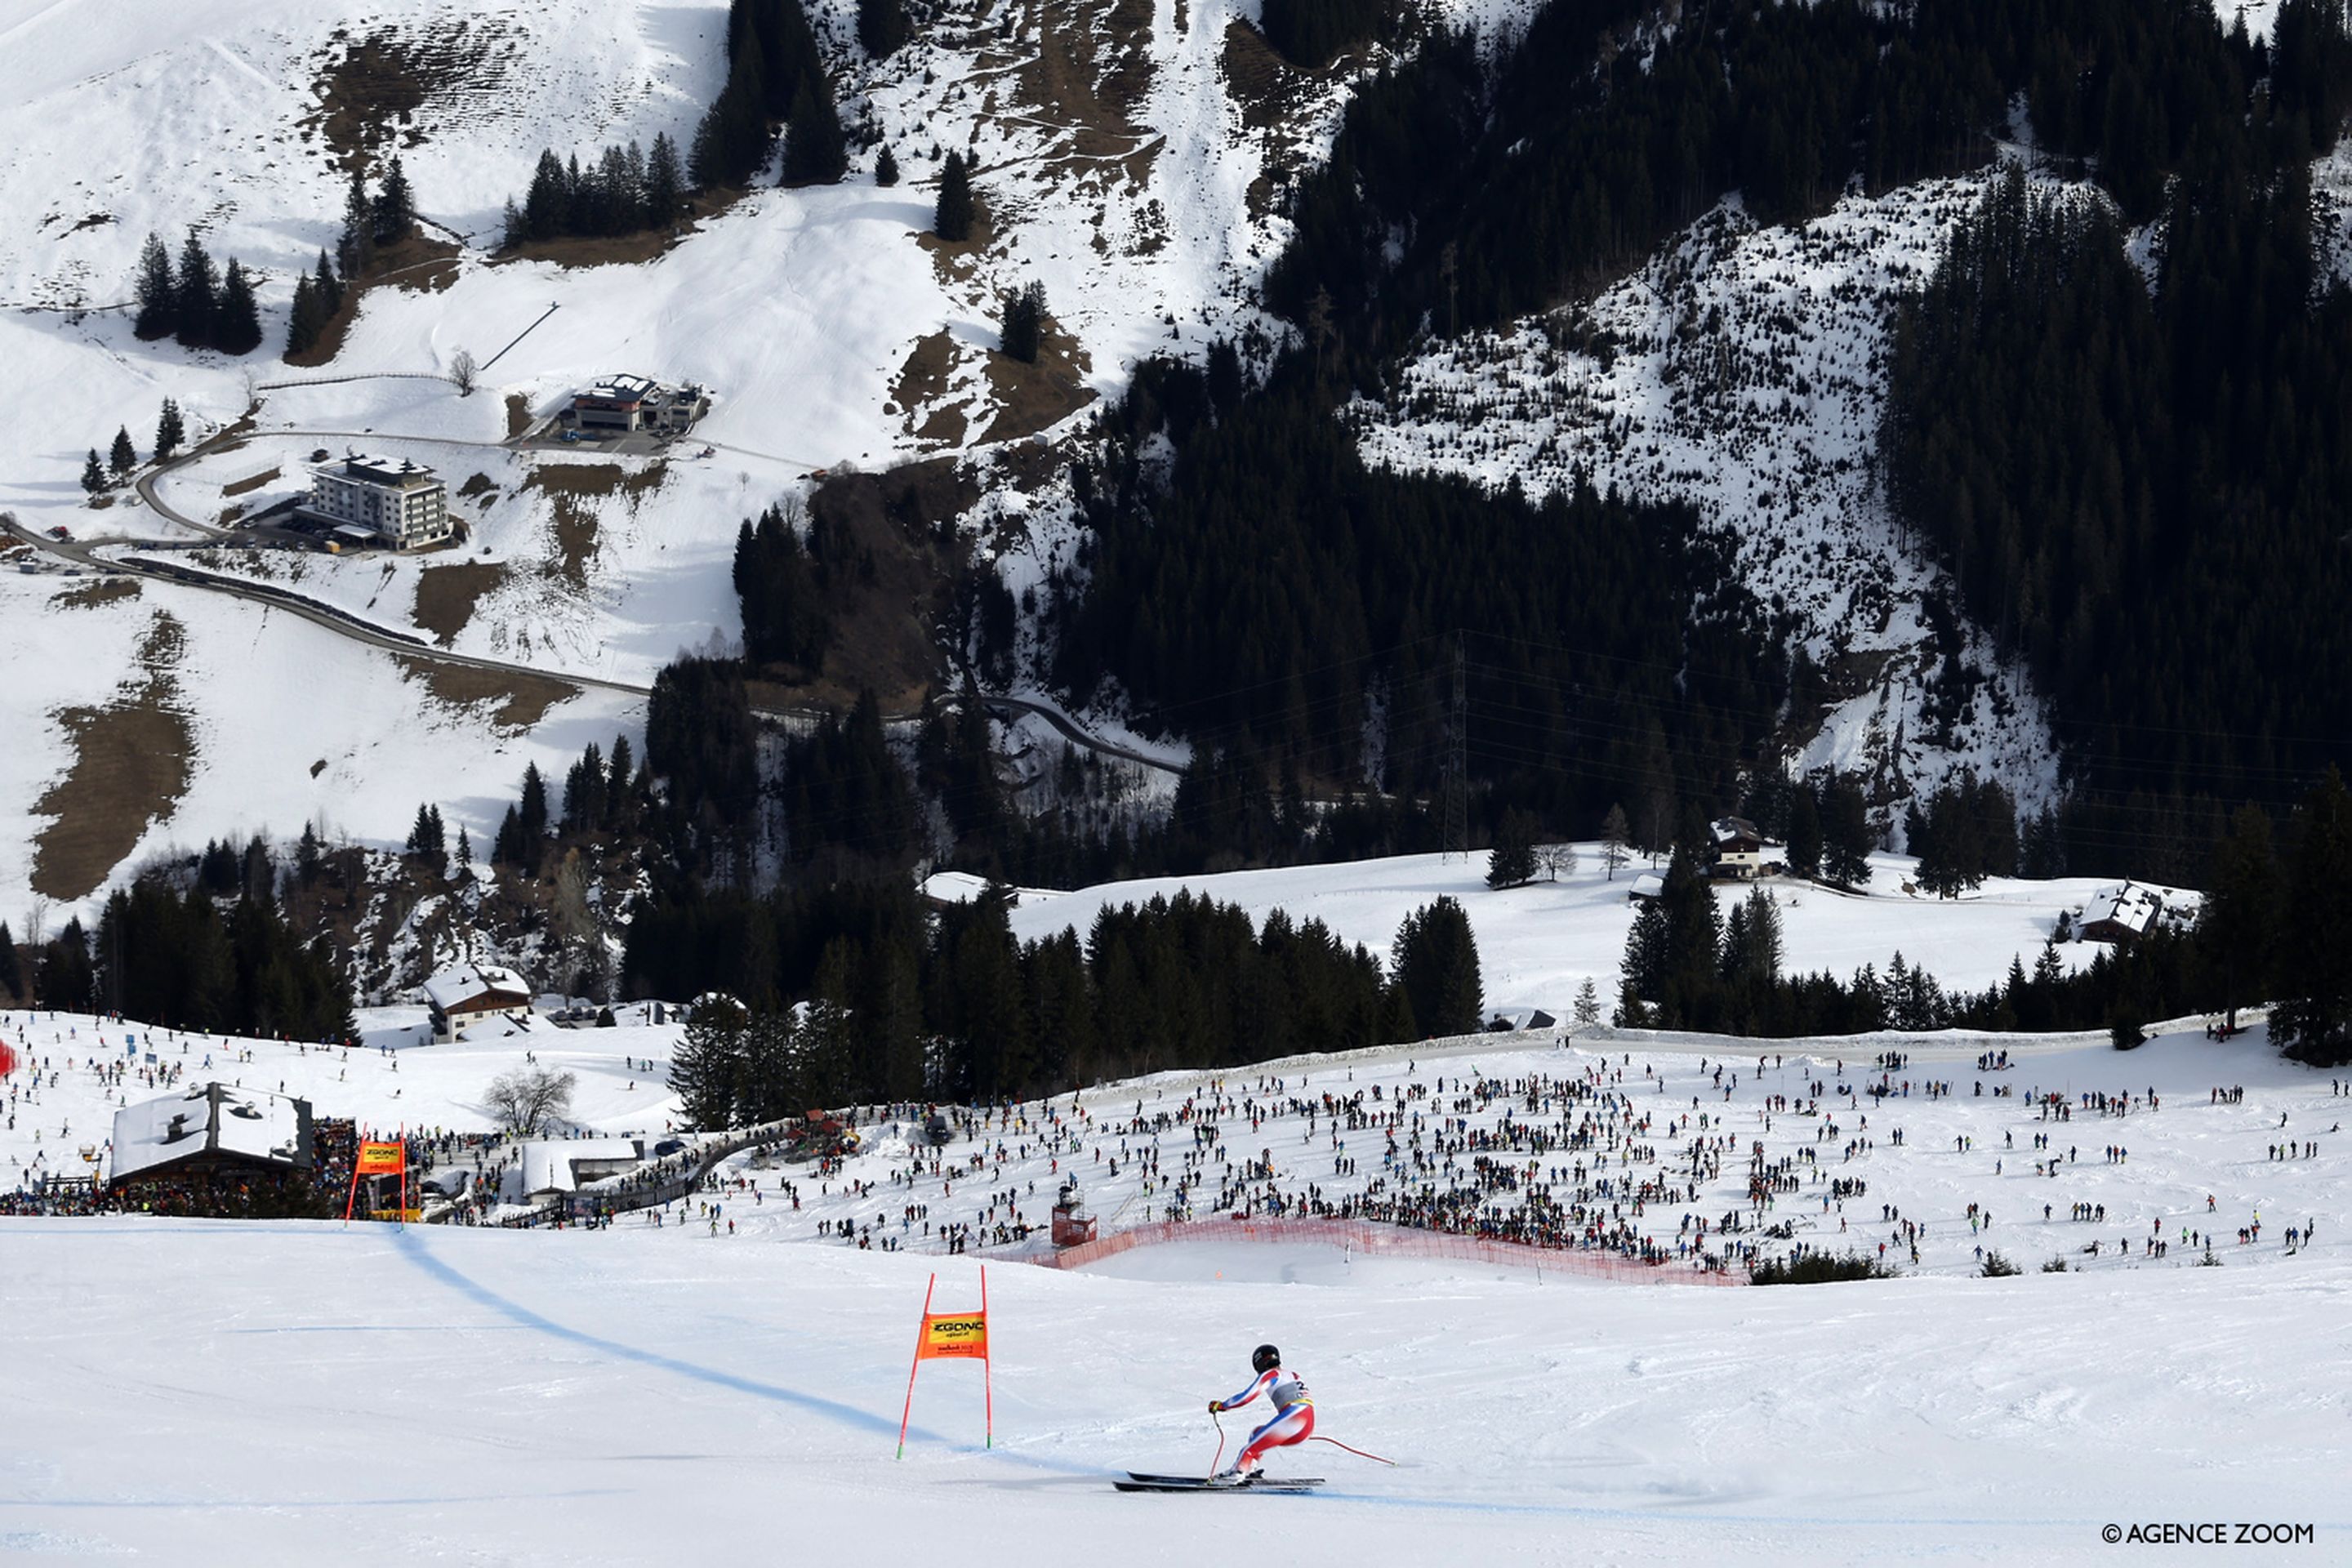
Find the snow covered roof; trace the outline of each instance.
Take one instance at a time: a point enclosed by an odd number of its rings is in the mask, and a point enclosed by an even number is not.
[[[467,1003],[493,1008],[529,1005],[530,994],[529,986],[512,969],[467,962],[438,973],[425,983],[424,990],[430,1004],[444,1014],[466,1010]]]
[[[215,1082],[194,1085],[183,1092],[126,1106],[114,1117],[112,1176],[117,1179],[205,1152],[225,1152],[295,1168],[308,1165],[311,1159],[307,1132],[310,1109],[306,1101],[267,1092],[226,1087]]]
[[[520,1148],[523,1192],[528,1194],[550,1191],[575,1191],[581,1180],[574,1166],[579,1163],[635,1163],[642,1158],[642,1143],[635,1140],[612,1138],[604,1139],[558,1140],[526,1143]]]
[[[386,456],[352,452],[331,463],[321,466],[318,471],[340,478],[363,479],[387,483],[399,484],[434,478],[434,470],[407,458],[394,458]]]
[[[2137,935],[2145,933],[2163,910],[2163,900],[2156,889],[2127,882],[2113,892],[2100,894],[2086,907],[2084,918],[2085,926],[2111,922],[2117,929]]]
[[[1662,895],[1664,889],[1664,878],[1655,872],[1644,872],[1635,878],[1629,889],[1629,898],[1654,899]]]
[[[581,395],[592,399],[619,402],[638,402],[649,396],[656,390],[656,384],[649,377],[633,374],[620,374],[608,377],[595,384]]]
[[[1751,840],[1760,844],[1763,837],[1751,821],[1737,816],[1727,816],[1715,820],[1711,826],[1715,841],[1719,845],[1743,840]]]

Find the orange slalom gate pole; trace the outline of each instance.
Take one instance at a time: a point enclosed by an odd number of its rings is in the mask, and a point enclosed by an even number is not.
[[[929,1308],[936,1284],[936,1272],[929,1278],[921,1318],[919,1321],[918,1341],[914,1361],[910,1364],[909,1381],[904,1406],[897,1458],[903,1460],[905,1438],[910,1417],[912,1394],[929,1326]]]
[[[984,1447],[992,1448],[992,1345],[989,1345],[989,1354],[983,1356],[985,1429]],[[981,1315],[984,1324],[987,1320],[987,1301],[985,1278],[985,1264],[980,1267]]]

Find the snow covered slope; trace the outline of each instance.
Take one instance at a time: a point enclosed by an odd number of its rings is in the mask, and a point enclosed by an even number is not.
[[[1890,518],[1877,454],[1894,305],[1934,267],[1946,231],[1984,192],[1979,177],[1904,186],[1876,198],[1847,196],[1823,217],[1798,227],[1759,226],[1732,199],[1699,221],[1640,270],[1585,305],[1437,344],[1406,365],[1390,398],[1352,408],[1365,460],[1405,470],[1449,473],[1544,494],[1584,471],[1594,484],[1654,501],[1686,500],[1737,541],[1743,580],[1774,610],[1786,611],[1843,697],[1794,764],[1860,773],[1880,783],[1882,799],[1929,789],[1965,768],[2006,783],[2027,812],[2055,798],[2058,753],[2023,673],[2001,666],[1981,633],[1961,623],[1958,659],[1986,679],[1946,737],[1927,717],[1928,681],[1950,676],[1925,605],[1939,579]]]
[[[660,255],[591,268],[488,260],[481,251],[543,146],[565,154],[667,132],[683,145],[722,77],[720,0],[596,0],[551,11],[478,0],[195,0],[158,16],[126,0],[76,0],[31,9],[0,29],[0,353],[42,393],[43,417],[0,428],[0,507],[30,529],[184,543],[186,532],[123,495],[103,514],[88,510],[78,482],[84,452],[125,427],[144,457],[163,399],[177,400],[198,437],[244,421],[242,441],[162,479],[158,499],[201,523],[261,509],[300,489],[311,451],[364,445],[438,467],[476,535],[465,551],[392,563],[207,550],[181,564],[270,583],[460,652],[640,684],[679,650],[725,643],[738,629],[727,570],[736,525],[824,468],[945,452],[987,455],[1067,424],[1150,352],[1190,352],[1262,322],[1250,287],[1287,236],[1280,190],[1322,153],[1362,59],[1305,74],[1281,62],[1252,30],[1246,0],[939,7],[916,43],[878,65],[858,48],[847,0],[812,7],[859,153],[840,186],[755,192]],[[470,241],[454,258],[372,290],[331,364],[299,372],[276,363],[295,275],[335,241],[352,163],[400,153],[431,234]],[[133,340],[122,309],[143,238],[190,230],[256,272],[266,346],[243,361]],[[543,415],[584,383],[621,370],[707,384],[714,414],[669,457],[575,464],[502,449],[515,408]],[[974,243],[943,247],[927,235],[940,161],[951,147],[973,157],[986,222]],[[1045,285],[1054,322],[1045,366],[1029,374],[993,353],[1003,295],[1033,279]],[[19,764],[35,782],[65,773],[54,713],[12,690],[5,714],[44,746]],[[360,778],[340,816],[371,836],[415,806]],[[1502,34],[1525,23],[1522,0],[1445,0],[1432,10]],[[232,826],[192,799],[163,825],[196,842]],[[461,349],[489,368],[471,398],[442,380]],[[421,742],[431,720],[413,700],[373,721]],[[289,702],[271,716],[294,747],[310,747],[311,711]],[[894,148],[904,183],[876,186],[872,146]],[[205,717],[218,683],[189,679],[184,700]],[[992,500],[968,524],[993,532],[1006,504]],[[24,903],[25,883],[0,879],[0,910]]]
[[[1008,1189],[1051,1191],[1041,1105],[939,1152],[985,1173],[893,1184],[911,1153],[886,1118],[845,1177],[876,1184],[862,1200],[797,1168],[798,1211],[768,1171],[718,1194],[725,1220],[539,1232],[139,1220],[0,1220],[0,1307],[17,1351],[0,1453],[0,1542],[34,1557],[138,1550],[201,1564],[316,1556],[363,1531],[374,1550],[570,1565],[772,1549],[780,1516],[803,1534],[870,1537],[880,1517],[897,1547],[990,1563],[1034,1561],[1044,1541],[1144,1562],[1195,1561],[1208,1531],[1281,1533],[1312,1561],[1557,1561],[1563,1542],[1599,1561],[2078,1563],[2109,1523],[2209,1519],[2312,1527],[2292,1561],[2334,1560],[2352,1532],[2339,1496],[2341,1394],[2326,1378],[2352,1269],[2337,1085],[2278,1059],[2258,1035],[2221,1046],[2175,1037],[2137,1051],[2027,1049],[2008,1073],[1977,1075],[1958,1048],[1922,1047],[1901,1072],[1917,1092],[1849,1110],[1832,1051],[1786,1045],[1759,1072],[1740,1042],[1723,1094],[1696,1052],[1591,1055],[1507,1040],[1279,1069],[1109,1085],[1050,1107],[1098,1213],[1129,1205],[1157,1142],[1172,1174],[1195,1145],[1190,1127],[1139,1138],[1129,1115],[1213,1107],[1234,1161],[1210,1154],[1211,1190],[1266,1143],[1287,1192],[1329,1168],[1329,1147],[1278,1107],[1290,1097],[1405,1092],[1428,1137],[1493,1128],[1530,1077],[1590,1082],[1650,1116],[1711,1118],[1696,1140],[1761,1138],[1773,1159],[1817,1149],[1822,1167],[1775,1208],[1815,1246],[1868,1247],[1890,1233],[1881,1205],[1924,1228],[1921,1268],[1900,1280],[1801,1289],[1678,1289],[1251,1240],[1223,1219],[1082,1272],[990,1268],[995,1445],[984,1447],[979,1371],[935,1363],[917,1386],[907,1458],[891,1459],[910,1322],[936,1270],[939,1309],[978,1306],[977,1258],[856,1249],[816,1229],[897,1233],[903,1204],[968,1223]],[[1320,1444],[1275,1456],[1273,1471],[1330,1478],[1317,1499],[1121,1499],[1108,1487],[1117,1470],[1205,1471],[1219,1447],[1201,1405],[1238,1384],[1247,1347],[1271,1339],[1316,1392],[1318,1433],[1402,1462],[1388,1469]],[[434,1049],[352,1055],[350,1082],[415,1116],[433,1104]],[[1874,1146],[1843,1161],[1814,1117],[1762,1109],[1816,1082],[1840,1127],[1866,1115]],[[338,1066],[257,1042],[246,1075]],[[59,1059],[60,1083],[18,1118],[55,1115],[88,1077]],[[2016,1279],[1975,1278],[1974,1248],[1990,1244],[2026,1268]],[[47,1054],[50,1021],[6,1016],[0,1036]],[[2035,1133],[2074,1149],[2053,1177],[2032,1174]],[[2082,1091],[2146,1093],[2128,1116],[2097,1116]],[[2217,1229],[2218,1268],[2193,1268],[2185,1232]],[[2028,1089],[2062,1092],[2074,1120],[2038,1121]],[[1373,1175],[1380,1136],[1348,1131],[1349,1152]],[[2255,1159],[2285,1135],[2316,1142],[2316,1155]],[[1827,1177],[1866,1179],[1865,1195],[1823,1203]],[[1653,1203],[1642,1225],[1671,1237],[1678,1206]],[[2311,1218],[2326,1222],[2313,1246],[2281,1244]],[[2228,1084],[2246,1089],[2235,1105],[2196,1098]],[[1250,1412],[1224,1426],[1229,1460]]]
[[[530,761],[558,776],[588,743],[642,728],[642,702],[626,696],[547,680],[485,688],[400,656],[362,647],[287,615],[146,584],[0,571],[0,668],[6,668],[7,743],[0,746],[0,903],[19,942],[43,921],[53,936],[87,892],[114,871],[170,849],[200,849],[207,837],[268,832],[286,840],[314,822],[328,838],[399,843],[423,801],[434,801],[485,844]]]
[[[1384,959],[1404,918],[1443,895],[1462,902],[1478,942],[1486,1003],[1491,1012],[1521,1013],[1542,1008],[1563,1019],[1588,977],[1611,1007],[1633,910],[1628,896],[1634,878],[1648,868],[1642,859],[1609,877],[1597,842],[1578,846],[1578,868],[1557,879],[1497,891],[1485,886],[1486,859],[1431,855],[1104,884],[1067,892],[1024,889],[1010,919],[1016,936],[1031,942],[1074,928],[1083,942],[1100,909],[1172,897],[1181,889],[1246,910],[1255,923],[1277,908],[1297,921],[1318,918],[1346,943],[1361,943]],[[1884,973],[1895,955],[1934,974],[1948,990],[1979,990],[1999,984],[2016,957],[2029,971],[2063,912],[2079,920],[2085,906],[2113,880],[1992,879],[1956,901],[1903,892],[1916,863],[1906,857],[1874,854],[1871,886],[1853,895],[1787,878],[1764,880],[1782,920],[1785,970],[1848,978],[1865,963]],[[2098,944],[2072,942],[2058,949],[2068,968],[2088,964]],[[950,878],[932,879],[934,896],[968,896]],[[2193,913],[2197,894],[2168,893],[2172,907]],[[1738,884],[1720,885],[1718,902],[1745,896]]]

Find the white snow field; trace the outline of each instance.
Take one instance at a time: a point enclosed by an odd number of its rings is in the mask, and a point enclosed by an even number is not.
[[[1096,885],[1074,891],[1021,889],[1010,921],[1016,936],[1029,942],[1075,929],[1083,942],[1100,910],[1174,897],[1180,889],[1244,908],[1256,924],[1278,908],[1297,922],[1318,918],[1340,939],[1386,957],[1402,920],[1441,895],[1462,902],[1478,942],[1486,1007],[1507,1015],[1541,1008],[1566,1021],[1582,980],[1593,979],[1605,1010],[1614,1006],[1620,964],[1634,911],[1628,896],[1636,878],[1653,869],[1641,855],[1612,876],[1597,841],[1576,845],[1577,867],[1557,879],[1496,891],[1485,886],[1486,855],[1451,858],[1437,854]],[[1829,973],[1844,981],[1866,963],[1883,973],[1898,952],[1908,966],[1927,968],[1947,990],[1980,990],[2001,982],[2014,957],[2030,972],[2063,911],[2076,918],[2100,892],[2119,887],[2117,880],[1991,879],[1957,900],[1905,893],[1917,862],[1908,856],[1872,855],[1873,880],[1856,894],[1787,879],[1764,879],[1782,920],[1785,971]],[[934,898],[968,898],[980,884],[968,875],[943,872],[926,884]],[[2058,947],[2062,965],[2085,967],[2103,948],[2075,942]],[[2199,894],[2161,889],[2168,908],[2193,915]],[[1719,909],[1747,895],[1743,885],[1727,881],[1717,886]]]
[[[1122,1132],[1134,1114],[1211,1110],[1237,1163],[1267,1143],[1286,1192],[1328,1168],[1330,1122],[1298,1154],[1301,1119],[1278,1105],[1384,1087],[1443,1135],[1444,1116],[1491,1131],[1531,1078],[1586,1083],[1650,1114],[1725,1116],[1735,1145],[1822,1149],[1822,1175],[1867,1176],[1870,1192],[1843,1205],[1854,1246],[1885,1235],[1875,1204],[1924,1226],[1922,1266],[1892,1281],[1788,1289],[1700,1288],[1235,1239],[1250,1228],[1203,1216],[1176,1242],[1062,1273],[997,1257],[989,1272],[995,1446],[985,1447],[980,1369],[935,1362],[921,1374],[906,1459],[892,1458],[915,1319],[935,1270],[940,1311],[979,1305],[978,1256],[815,1244],[846,1219],[894,1232],[905,1202],[975,1222],[985,1194],[946,1194],[887,1115],[837,1175],[788,1166],[802,1209],[762,1171],[693,1212],[562,1232],[117,1218],[0,1220],[0,1313],[13,1350],[0,1439],[0,1547],[27,1561],[136,1552],[189,1563],[283,1562],[336,1552],[520,1564],[638,1563],[776,1551],[779,1541],[978,1562],[1197,1562],[1204,1552],[1276,1552],[1305,1562],[2084,1562],[2110,1523],[2309,1526],[2303,1543],[2256,1553],[2310,1563],[2346,1556],[2344,1302],[2352,1284],[2338,1080],[2279,1061],[2259,1031],[2224,1045],[2170,1036],[2134,1052],[2017,1045],[2009,1072],[1978,1075],[1969,1041],[1915,1047],[1910,1096],[1844,1110],[1835,1043],[1716,1042],[1738,1082],[1726,1099],[1697,1048],[1603,1057],[1516,1037],[1227,1073],[1170,1076],[1011,1109],[938,1152],[943,1163],[986,1149],[984,1187],[1050,1187],[1049,1158],[1076,1163],[1100,1215],[1131,1208],[1147,1142],[1182,1161],[1193,1134]],[[1244,1384],[1249,1347],[1270,1339],[1314,1389],[1318,1433],[1400,1462],[1392,1469],[1318,1443],[1273,1457],[1272,1471],[1329,1478],[1314,1497],[1147,1498],[1112,1493],[1117,1470],[1205,1472],[1219,1451],[1203,1404]],[[446,1047],[352,1053],[344,1111],[478,1126],[464,1085],[529,1047],[569,1065],[676,1032],[633,1028]],[[1811,1081],[1876,1141],[1848,1162],[1820,1142],[1819,1119],[1761,1108]],[[7,1015],[0,1037],[39,1058],[122,1026]],[[95,1081],[63,1059],[20,1117],[103,1114]],[[330,1078],[328,1058],[254,1041],[244,1075]],[[1813,1178],[1777,1207],[1815,1246],[1841,1246]],[[2024,1143],[2037,1131],[2080,1147],[2054,1178],[2032,1176]],[[1972,1247],[1990,1240],[2027,1272],[1974,1278]],[[2211,1226],[2221,1268],[2196,1268],[2179,1233]],[[635,1120],[608,1073],[595,1079],[594,1113]],[[2133,1096],[2131,1114],[2104,1117],[2081,1103],[2084,1089]],[[2064,1094],[2072,1121],[2039,1121],[2028,1089]],[[2163,1259],[2113,1246],[2152,1230],[2175,1244]],[[1252,1424],[1246,1410],[1225,1418],[1225,1459]],[[2273,1160],[2267,1146],[2292,1135],[2318,1152]],[[2104,1225],[2067,1221],[2071,1203],[2105,1205]],[[2290,1251],[2280,1237],[2315,1220],[2316,1244]],[[1368,1170],[1379,1135],[1344,1132]],[[1972,1242],[1966,1204],[1994,1214]]]
[[[1193,353],[1264,319],[1251,289],[1290,231],[1279,189],[1322,155],[1361,63],[1307,76],[1280,68],[1246,27],[1247,0],[1010,11],[962,3],[938,7],[922,37],[878,65],[856,46],[848,0],[810,5],[848,124],[870,121],[897,151],[904,183],[877,188],[868,149],[839,186],[757,190],[653,259],[590,267],[488,260],[505,199],[523,194],[541,148],[593,161],[601,145],[671,135],[682,149],[723,76],[720,0],[589,0],[555,9],[479,0],[63,0],[0,11],[0,356],[42,394],[43,417],[0,428],[0,507],[32,530],[136,543],[187,542],[187,532],[124,490],[93,512],[78,483],[84,454],[123,426],[145,459],[163,398],[181,404],[194,441],[249,417],[250,434],[158,481],[161,502],[208,525],[301,489],[311,452],[361,446],[439,468],[474,534],[465,549],[394,561],[209,550],[173,555],[181,567],[255,578],[461,653],[641,685],[678,651],[725,644],[738,630],[728,568],[737,523],[836,464],[885,466],[931,452],[989,453],[1066,426],[1147,353]],[[339,234],[348,178],[326,97],[342,60],[370,51],[414,66],[418,92],[375,153],[400,152],[429,234],[465,241],[446,270],[371,290],[335,359],[310,371],[279,361],[294,279]],[[563,463],[504,448],[509,398],[545,415],[579,386],[623,370],[708,384],[714,411],[664,462],[634,456],[565,508],[530,471]],[[175,247],[190,230],[255,274],[265,346],[243,360],[133,339],[124,303],[148,233]],[[201,782],[154,825],[184,844],[252,826],[219,799],[300,797],[270,825],[289,835],[313,813],[372,843],[394,842],[421,797],[391,773],[257,790],[246,755],[200,744],[191,765]],[[990,357],[1004,292],[1036,279],[1070,342],[1066,403],[1012,421]],[[926,242],[940,157],[952,147],[972,157],[990,222],[984,242],[952,256]],[[36,795],[76,760],[52,706],[12,684],[4,706]],[[196,649],[180,695],[201,731],[233,725],[227,673]],[[266,721],[291,747],[335,748],[319,716],[342,704],[277,700]],[[441,715],[415,692],[376,708],[378,732],[435,746]],[[1495,38],[1525,25],[1528,0],[1447,0],[1439,9]],[[24,836],[0,829],[0,908],[22,921]],[[1026,501],[992,493],[970,526],[1013,539]],[[136,863],[124,858],[95,889],[48,885],[50,902],[87,908]],[[286,661],[259,608],[211,604],[214,617],[250,628]],[[421,605],[429,575],[464,566],[457,607]],[[462,398],[445,377],[460,349],[484,365],[479,390]],[[150,583],[148,601],[180,610],[197,592]],[[67,651],[69,633],[36,622],[43,658]],[[479,789],[480,747],[462,745],[465,790]],[[1264,67],[1241,84],[1231,58]]]

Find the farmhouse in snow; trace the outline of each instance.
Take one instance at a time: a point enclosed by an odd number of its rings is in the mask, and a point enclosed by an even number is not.
[[[2083,940],[2123,944],[2147,933],[2163,910],[2163,902],[2158,891],[2126,882],[2115,891],[2099,895],[2085,908],[2078,933]]]
[[[494,1020],[525,1021],[530,1016],[530,994],[527,984],[511,970],[499,966],[464,963],[436,974],[424,986],[436,1043],[451,1043],[467,1027]]]
[[[1751,821],[1738,816],[1727,816],[1716,819],[1711,826],[1713,843],[1713,874],[1719,878],[1750,879],[1766,874],[1773,868],[1767,858],[1767,851],[1779,847],[1768,843]]]

